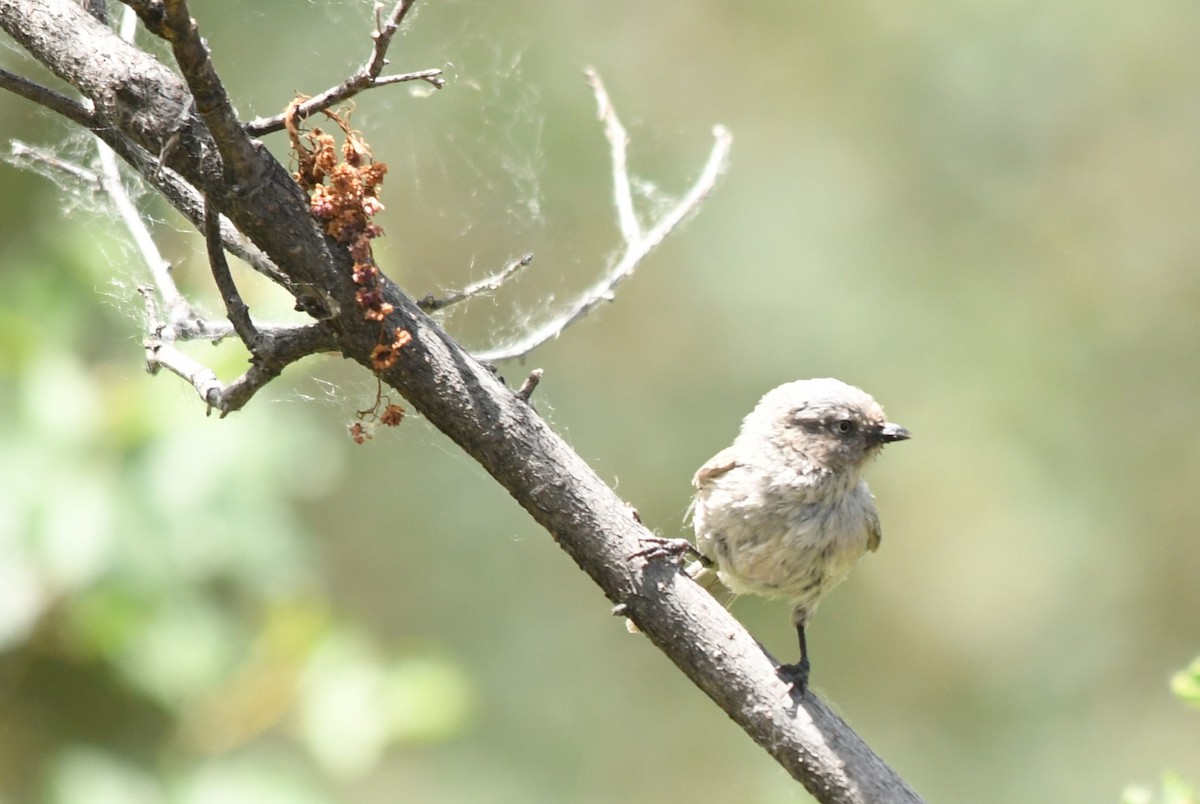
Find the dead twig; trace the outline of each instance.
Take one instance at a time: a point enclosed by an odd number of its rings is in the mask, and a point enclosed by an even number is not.
[[[258,118],[246,124],[245,131],[252,136],[260,136],[284,129],[289,116],[296,120],[301,120],[329,108],[366,90],[387,85],[422,80],[437,89],[443,88],[446,83],[441,69],[434,68],[387,76],[380,75],[387,62],[386,53],[391,41],[415,0],[398,0],[385,20],[379,17],[377,5],[376,30],[371,34],[374,41],[371,53],[366,62],[342,83],[300,103],[288,112],[265,118]]]
[[[623,253],[600,279],[560,313],[508,345],[473,353],[475,358],[484,363],[523,357],[542,344],[559,336],[564,330],[603,303],[612,299],[617,286],[633,274],[638,265],[684,220],[696,211],[712,190],[727,166],[733,136],[722,126],[713,127],[714,144],[699,178],[681,199],[647,230],[643,231],[635,213],[631,185],[626,163],[627,135],[596,72],[589,69],[586,74],[594,95],[610,146],[610,157],[612,164],[614,200],[617,208],[619,226],[625,245]]]
[[[443,297],[435,297],[430,293],[416,303],[424,312],[432,312],[444,309],[448,307],[479,295],[495,291],[522,269],[529,266],[533,259],[533,254],[529,253],[510,263],[496,273],[468,285]]]
[[[544,370],[540,368],[533,370],[528,376],[516,392],[516,396],[523,401],[528,403],[534,391],[537,387],[543,375]]]

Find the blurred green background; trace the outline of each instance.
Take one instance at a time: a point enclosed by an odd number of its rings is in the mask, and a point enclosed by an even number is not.
[[[462,285],[531,250],[536,260],[518,284],[447,316],[446,327],[472,349],[502,343],[588,285],[618,253],[606,146],[581,69],[596,67],[631,132],[631,164],[646,217],[680,194],[700,171],[715,122],[733,130],[733,166],[702,212],[652,256],[610,304],[503,374],[513,383],[542,366],[538,409],[657,531],[679,536],[694,469],[730,439],[762,392],[792,378],[833,375],[870,390],[917,438],[889,452],[868,474],[884,517],[885,541],[824,604],[810,631],[815,688],[930,801],[1116,801],[1129,782],[1155,783],[1165,770],[1200,781],[1200,716],[1171,695],[1167,679],[1200,652],[1200,269],[1200,10],[1180,0],[1140,2],[556,2],[424,2],[390,52],[393,71],[444,67],[447,89],[399,86],[359,96],[353,122],[389,166],[379,261],[414,297]],[[496,802],[805,801],[805,794],[642,638],[628,635],[600,593],[484,472],[417,416],[357,448],[344,427],[375,392],[370,376],[331,357],[310,358],[229,419],[207,418],[190,387],[143,373],[137,284],[148,281],[119,224],[89,192],[0,164],[0,742],[0,800],[64,802]],[[360,0],[240,3],[194,0],[191,8],[246,119],[337,83],[368,55],[371,5]],[[197,236],[157,198],[138,199],[187,293],[217,312]],[[89,141],[25,102],[0,93],[0,138],[49,146],[68,159],[91,160]],[[786,605],[743,598],[732,609],[767,646],[786,658],[794,651]],[[243,273],[244,294],[260,318],[287,318],[287,299]],[[193,349],[231,379],[245,362],[237,347]],[[0,63],[43,76],[7,41]]]

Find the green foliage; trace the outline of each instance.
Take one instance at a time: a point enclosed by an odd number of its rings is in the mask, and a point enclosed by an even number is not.
[[[1173,675],[1171,681],[1171,689],[1180,699],[1193,706],[1200,706],[1200,657],[1196,657],[1186,668],[1182,669]]]
[[[320,428],[293,406],[263,398],[259,413],[218,423],[171,377],[149,378],[138,372],[138,353],[128,335],[139,323],[116,309],[94,317],[97,300],[89,286],[63,283],[53,311],[67,320],[92,319],[89,328],[62,327],[56,338],[14,306],[0,302],[0,440],[5,458],[0,465],[0,744],[25,746],[0,758],[0,793],[59,802],[329,801],[332,788],[320,781],[354,779],[373,769],[388,748],[442,741],[458,735],[471,714],[470,684],[454,661],[431,651],[393,649],[339,613],[325,590],[311,529],[295,512],[295,503],[337,478],[340,428]],[[80,223],[53,247],[61,262],[41,269],[69,275],[88,271],[90,229]],[[21,302],[20,271],[0,275],[0,298]]]
[[[1191,786],[1175,774],[1168,772],[1163,774],[1160,785],[1160,789],[1156,791],[1146,786],[1136,785],[1126,788],[1122,795],[1121,804],[1197,804],[1200,800],[1195,787]]]
[[[1145,785],[1130,785],[1123,791],[1121,804],[1200,804],[1200,794],[1195,787],[1187,782],[1179,774],[1169,771],[1163,774],[1158,792]],[[1173,675],[1170,684],[1172,690],[1181,700],[1192,705],[1200,705],[1200,656],[1187,666]]]

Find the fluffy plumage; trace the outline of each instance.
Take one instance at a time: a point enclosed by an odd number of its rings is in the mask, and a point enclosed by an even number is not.
[[[768,392],[743,422],[735,442],[704,464],[694,476],[693,518],[697,550],[714,565],[721,581],[731,590],[790,600],[802,650],[799,663],[782,667],[803,688],[809,667],[803,629],[823,596],[841,581],[866,551],[878,549],[881,538],[879,518],[871,492],[859,473],[886,443],[910,438],[907,429],[888,422],[881,407],[870,395],[841,381],[826,378],[790,382]]]

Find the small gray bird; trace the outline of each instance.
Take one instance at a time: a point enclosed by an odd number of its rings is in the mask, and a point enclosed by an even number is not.
[[[886,443],[910,439],[907,429],[887,421],[882,407],[868,394],[839,380],[826,378],[789,382],[768,392],[744,420],[735,442],[704,464],[692,479],[696,492],[692,512],[700,564],[715,568],[722,583],[734,593],[746,592],[791,600],[800,649],[799,662],[779,667],[780,673],[802,692],[807,686],[809,662],[804,629],[822,597],[841,581],[867,550],[877,550],[882,535],[873,496],[859,473]]]

